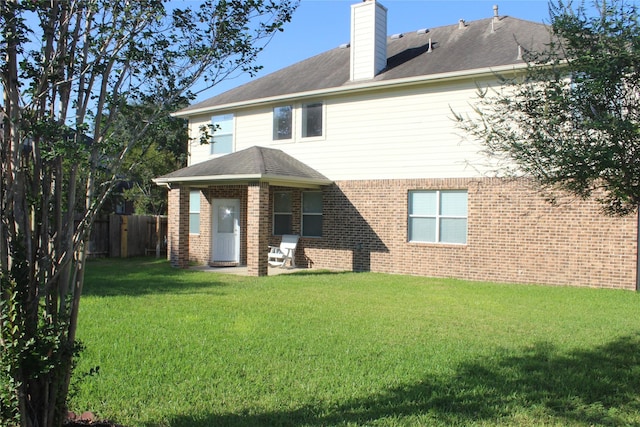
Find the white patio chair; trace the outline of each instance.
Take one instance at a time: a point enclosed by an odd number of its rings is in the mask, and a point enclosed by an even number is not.
[[[269,246],[269,250],[268,259],[269,265],[277,267],[284,267],[284,266],[288,259],[292,268],[295,268],[295,252],[299,238],[299,235],[283,235],[279,246]]]

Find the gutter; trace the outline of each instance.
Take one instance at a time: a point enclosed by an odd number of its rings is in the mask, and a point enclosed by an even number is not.
[[[509,72],[517,72],[527,68],[529,64],[513,64],[495,67],[443,73],[389,80],[377,81],[363,83],[347,84],[343,86],[275,96],[236,102],[195,109],[188,109],[172,113],[172,117],[188,117],[211,112],[257,106],[285,101],[317,97],[327,95],[356,93],[391,88],[417,85],[421,83],[454,81],[467,79],[474,76],[480,78],[493,76],[500,73]]]
[[[332,184],[334,182],[328,179],[295,177],[265,174],[241,174],[239,175],[222,175],[200,176],[176,177],[160,177],[151,180],[157,185],[171,188],[173,184],[192,184],[206,186],[213,184],[227,184],[231,183],[238,184],[242,184],[252,182],[267,182],[271,185],[306,188],[314,187],[315,188]]]

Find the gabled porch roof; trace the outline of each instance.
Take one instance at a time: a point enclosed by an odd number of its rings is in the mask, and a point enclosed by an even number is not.
[[[169,187],[173,184],[188,184],[192,186],[199,186],[213,184],[260,182],[266,182],[270,185],[309,188],[318,188],[333,182],[314,169],[278,149],[254,146],[243,150],[183,168],[152,180],[158,185]]]

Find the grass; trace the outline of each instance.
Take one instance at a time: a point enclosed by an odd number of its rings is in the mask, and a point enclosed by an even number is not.
[[[77,369],[78,386],[70,408],[79,411],[89,410],[128,426],[208,427],[213,426],[339,426],[492,425],[539,426],[640,425],[640,295],[624,291],[496,284],[367,273],[303,273],[262,278],[254,278],[172,269],[163,261],[135,260],[99,260],[88,264],[78,337],[87,345]],[[81,374],[99,365],[99,375],[85,377]]]

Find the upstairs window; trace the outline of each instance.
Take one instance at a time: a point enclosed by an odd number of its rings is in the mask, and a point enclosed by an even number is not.
[[[292,138],[292,113],[293,109],[291,105],[283,106],[277,107],[273,109],[273,140],[284,140]]]
[[[290,192],[275,192],[273,202],[273,234],[275,235],[292,234],[292,201]]]
[[[420,242],[466,244],[467,240],[467,191],[452,190],[454,191],[409,191],[408,222],[408,239],[412,242]]]
[[[200,234],[200,190],[190,190],[189,211],[189,234]]]
[[[322,225],[323,213],[322,192],[302,192],[302,235],[308,237],[322,237]]]
[[[322,102],[315,102],[317,103],[302,104],[302,132],[301,136],[304,138],[315,137],[323,136],[323,106]]]
[[[211,147],[211,154],[227,154],[233,152],[233,140],[234,118],[234,114],[225,114],[225,115],[212,116],[213,137],[210,145]]]

